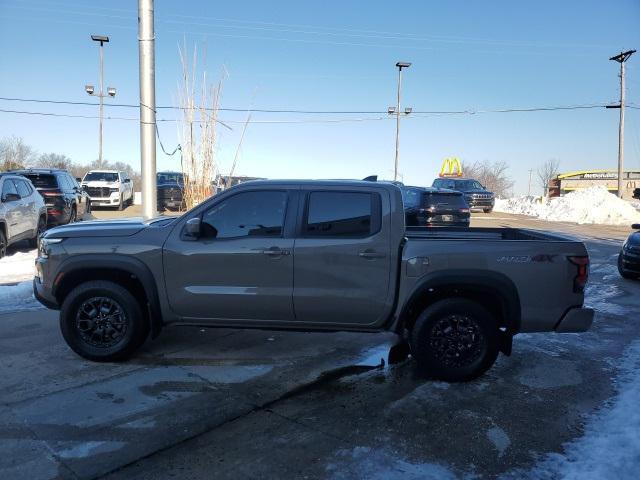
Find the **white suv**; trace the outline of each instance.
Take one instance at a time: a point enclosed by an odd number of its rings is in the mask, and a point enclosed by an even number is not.
[[[109,170],[92,170],[85,174],[81,184],[91,199],[91,206],[115,206],[121,211],[128,205],[132,204],[134,195],[133,188],[133,184],[127,173],[123,171]]]

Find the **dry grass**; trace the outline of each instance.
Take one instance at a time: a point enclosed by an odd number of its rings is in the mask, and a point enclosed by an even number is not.
[[[179,87],[179,104],[182,110],[182,120],[179,125],[179,135],[181,139],[182,153],[182,171],[184,178],[184,196],[186,208],[190,209],[212,195],[212,183],[217,171],[217,160],[216,155],[218,116],[224,78],[224,73],[216,84],[208,84],[207,73],[203,71],[200,83],[196,77],[197,57],[197,51],[195,47],[190,62],[186,44],[179,51],[182,67],[181,83]]]

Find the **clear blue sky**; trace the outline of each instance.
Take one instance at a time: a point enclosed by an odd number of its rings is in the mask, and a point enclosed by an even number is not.
[[[395,103],[396,60],[414,62],[404,75],[404,104],[418,111],[471,110],[616,102],[618,97],[618,64],[607,59],[623,49],[640,48],[640,1],[410,1],[185,1],[156,0],[156,89],[158,105],[175,105],[180,71],[178,46],[183,40],[205,52],[208,77],[217,80],[224,64],[228,72],[222,102],[223,107],[322,110],[384,110]],[[105,48],[105,83],[118,88],[116,103],[138,103],[137,1],[90,2],[51,0],[0,0],[0,96],[82,101],[92,100],[84,93],[84,85],[98,80],[98,48],[88,37],[93,33],[110,35],[111,41]],[[526,192],[528,172],[549,158],[560,158],[562,171],[587,168],[615,168],[617,156],[617,110],[596,109],[571,111],[412,117],[402,123],[400,169],[407,183],[430,184],[444,157],[457,156],[466,161],[483,160],[508,161],[517,193]],[[357,178],[371,174],[392,177],[396,124],[389,118],[373,122],[250,124],[236,173],[266,177]],[[18,135],[41,152],[65,153],[79,163],[97,158],[97,120],[26,116],[0,112],[0,136]],[[104,158],[126,162],[139,169],[139,127],[136,121],[106,120]],[[640,110],[627,109],[626,167],[640,170]],[[96,115],[98,107],[33,104],[0,101],[1,109]],[[228,172],[243,125],[233,123],[234,131],[220,130],[219,169]],[[640,52],[628,61],[628,102],[640,105]],[[275,114],[253,114],[253,120],[336,119],[345,116]],[[160,135],[168,149],[178,142],[176,123],[160,123]],[[166,158],[158,148],[158,169],[179,168],[178,158]],[[137,117],[137,109],[107,108],[107,116]],[[242,122],[246,115],[223,111],[220,119]],[[158,118],[176,118],[176,111],[160,111]],[[376,115],[355,115],[350,118],[372,117]]]

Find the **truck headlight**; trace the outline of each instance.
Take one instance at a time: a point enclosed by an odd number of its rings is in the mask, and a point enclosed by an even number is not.
[[[50,252],[51,245],[58,244],[62,242],[63,238],[45,238],[40,239],[39,243],[38,252],[38,257],[47,259]]]

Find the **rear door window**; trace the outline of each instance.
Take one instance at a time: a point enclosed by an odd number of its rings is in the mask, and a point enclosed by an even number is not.
[[[417,207],[421,204],[421,199],[422,191],[417,189],[402,189],[402,196],[405,209],[406,208],[410,208]]]
[[[307,237],[364,237],[376,232],[379,228],[381,222],[380,199],[378,194],[356,192],[326,192],[311,192],[309,195],[306,220],[303,226],[303,234]]]

